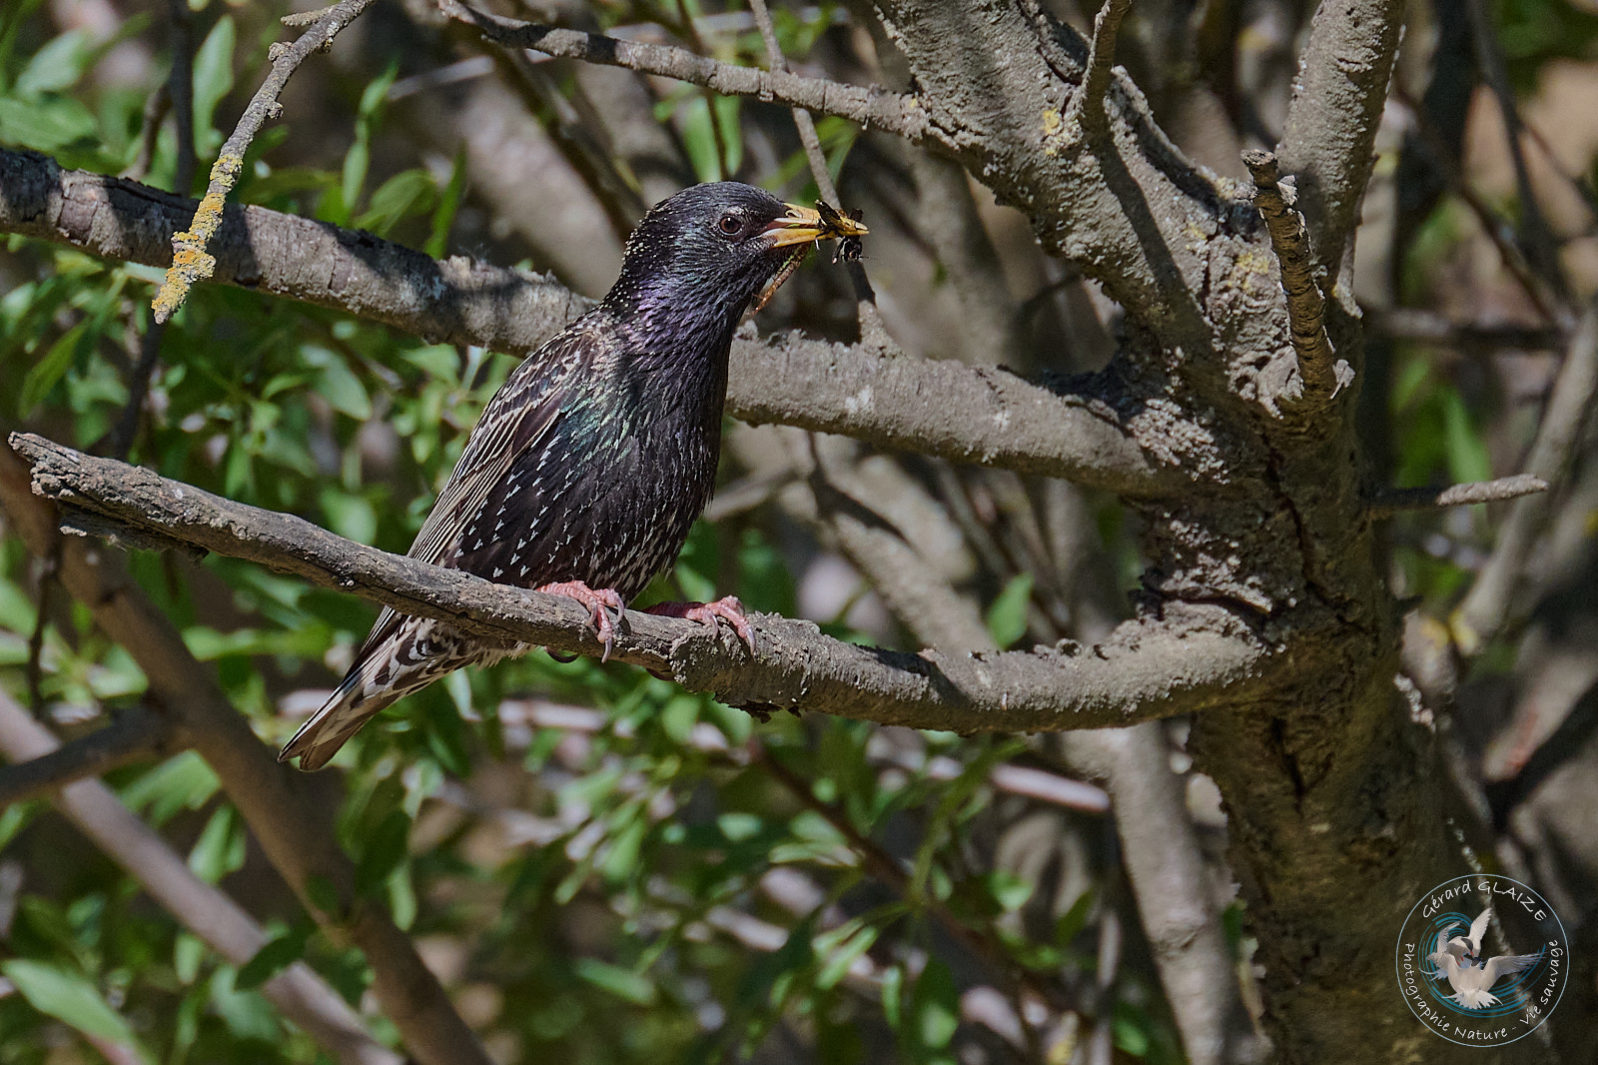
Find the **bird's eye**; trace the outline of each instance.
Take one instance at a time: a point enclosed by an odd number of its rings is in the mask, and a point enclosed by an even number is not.
[[[745,223],[743,218],[733,213],[728,213],[721,216],[717,224],[721,234],[730,238],[741,236],[744,230]]]

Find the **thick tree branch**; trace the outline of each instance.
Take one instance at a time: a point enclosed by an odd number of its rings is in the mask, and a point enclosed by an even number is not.
[[[1105,389],[1034,382],[1004,372],[880,353],[789,335],[769,340],[739,339],[734,346],[727,405],[734,416],[756,423],[777,422],[857,437],[875,445],[1064,478],[1127,495],[1151,495],[1187,482],[1182,470],[1145,450]],[[514,353],[533,350],[590,305],[558,283],[459,257],[437,260],[374,236],[256,207],[229,207],[210,249],[217,259],[216,280],[365,317],[426,338]],[[14,232],[76,247],[104,257],[160,266],[171,261],[167,235],[192,210],[193,202],[136,183],[60,168],[43,155],[0,149],[0,232]]]
[[[1276,681],[1274,666],[1286,660],[1241,631],[1220,608],[1199,608],[1191,617],[1129,623],[1103,644],[1084,650],[991,654],[931,650],[913,654],[847,644],[822,636],[813,624],[767,615],[754,617],[760,651],[752,657],[736,640],[719,638],[697,623],[632,612],[611,656],[756,711],[793,707],[886,724],[956,731],[1036,731],[1111,726],[1248,701]],[[34,491],[100,517],[231,557],[245,558],[383,603],[409,614],[445,619],[470,632],[594,656],[602,651],[583,610],[568,599],[499,585],[350,542],[295,517],[239,504],[120,462],[88,456],[32,435],[12,434],[11,446],[33,466]]]
[[[225,141],[211,170],[207,191],[193,215],[189,229],[173,233],[173,262],[153,303],[155,323],[163,324],[180,308],[193,284],[212,276],[217,261],[206,249],[222,222],[225,201],[243,168],[245,152],[268,119],[277,117],[282,111],[278,99],[291,76],[313,51],[329,49],[338,33],[370,6],[373,0],[344,0],[322,11],[313,25],[290,46],[274,45],[268,56],[273,64],[270,73],[247,107],[229,138]]]
[[[97,627],[128,651],[148,679],[150,698],[158,703],[212,768],[270,860],[316,920],[336,941],[351,943],[363,952],[374,973],[373,991],[384,1014],[394,1023],[412,1056],[423,1065],[488,1065],[489,1059],[407,937],[375,902],[354,897],[354,866],[339,848],[324,811],[312,806],[305,791],[294,783],[292,771],[280,766],[187,648],[172,621],[145,596],[106,552],[76,537],[58,538],[56,509],[30,492],[26,468],[8,448],[0,447],[0,501],[9,525],[36,555],[44,556],[60,541],[62,583],[90,612]],[[328,912],[313,897],[312,882],[328,886],[339,900],[338,912]]]
[[[121,714],[108,726],[62,745],[53,745],[49,752],[0,769],[0,810],[16,802],[50,794],[80,779],[101,775],[118,767],[170,753],[172,749],[172,730],[162,718],[146,709],[141,708]]]
[[[1312,19],[1310,35],[1299,62],[1299,70],[1277,154],[1285,171],[1298,177],[1298,190],[1327,278],[1341,280],[1346,251],[1358,221],[1358,211],[1372,167],[1374,142],[1402,29],[1404,0],[1323,0]]]
[[[97,781],[82,781],[66,785],[53,800],[62,813],[145,889],[169,913],[231,964],[244,965],[268,940],[258,924],[224,892],[200,880],[158,834],[127,810],[109,789]],[[305,963],[297,961],[267,981],[260,990],[288,1019],[306,1031],[342,1065],[399,1065],[401,1056],[374,1041],[342,998]],[[10,698],[0,691],[0,751],[18,767],[48,764],[74,745],[62,745]]]
[[[917,141],[927,138],[931,129],[924,112],[918,109],[913,98],[827,80],[794,75],[784,70],[766,71],[724,63],[677,47],[637,42],[502,17],[466,6],[454,0],[436,0],[444,15],[474,27],[488,39],[503,46],[531,49],[555,56],[620,67],[698,85],[728,96],[746,96],[822,114],[833,115]]]

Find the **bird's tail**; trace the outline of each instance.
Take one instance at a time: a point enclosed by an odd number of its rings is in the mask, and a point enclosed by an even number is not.
[[[354,664],[323,706],[302,725],[279,753],[279,762],[299,756],[302,771],[318,771],[371,718],[396,701],[423,688],[453,670],[481,659],[483,655],[461,640],[445,635],[432,620],[404,617],[383,618],[358,654]]]
[[[1484,989],[1464,988],[1452,997],[1464,1007],[1472,1009],[1480,1009],[1496,1005],[1500,1002],[1499,997]]]

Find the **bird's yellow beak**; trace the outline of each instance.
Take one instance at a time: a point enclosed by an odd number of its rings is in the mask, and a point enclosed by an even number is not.
[[[777,247],[804,244],[824,239],[862,236],[869,232],[864,224],[840,213],[829,211],[825,217],[822,212],[812,208],[787,203],[787,214],[768,224],[761,232]]]

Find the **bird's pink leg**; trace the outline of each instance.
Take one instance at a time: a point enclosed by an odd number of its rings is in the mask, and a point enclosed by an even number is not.
[[[600,641],[603,645],[602,662],[608,661],[615,639],[615,625],[609,612],[613,611],[618,623],[626,611],[626,604],[614,589],[594,589],[581,581],[566,581],[537,586],[536,591],[564,596],[575,600],[589,610]]]
[[[643,612],[661,616],[677,617],[700,622],[709,625],[713,630],[717,628],[718,619],[727,621],[752,654],[756,653],[756,641],[754,632],[740,600],[734,596],[727,596],[709,603],[672,602],[662,603],[645,608]]]

